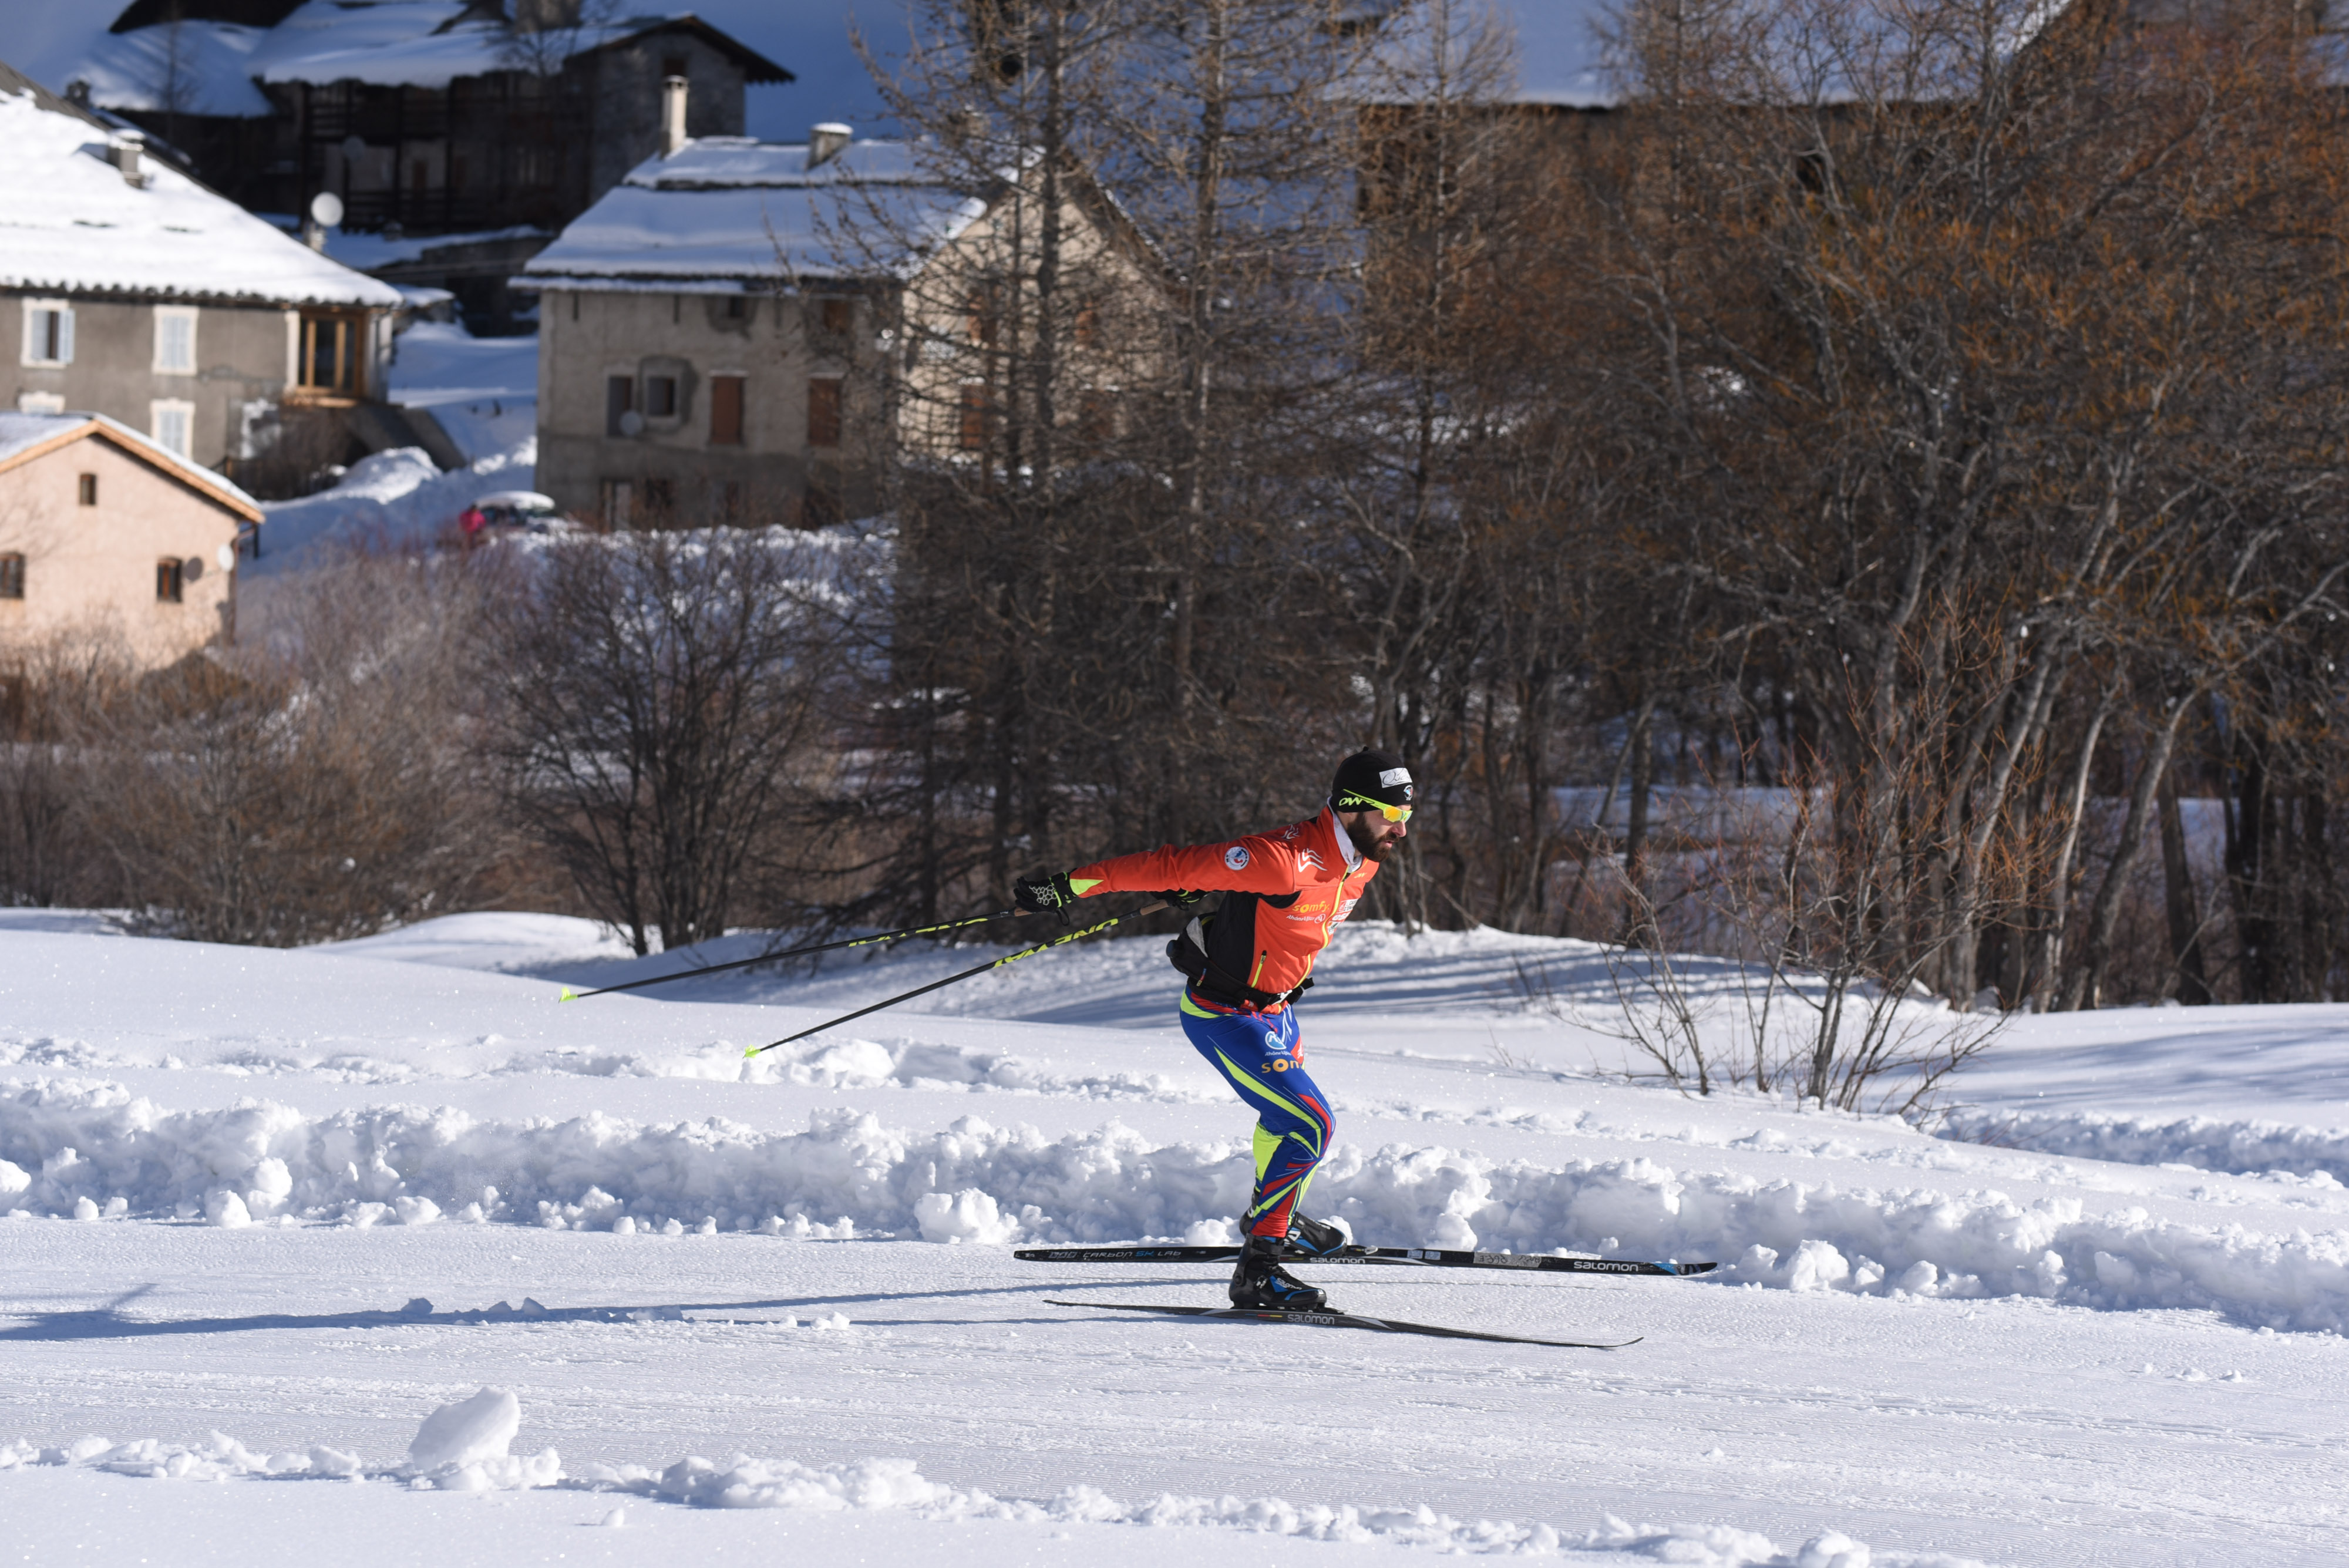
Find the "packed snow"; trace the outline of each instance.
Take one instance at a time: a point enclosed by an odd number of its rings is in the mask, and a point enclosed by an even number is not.
[[[1428,1550],[1719,1564],[2311,1563],[2340,1549],[2332,1455],[2349,1374],[2349,1077],[2337,1060],[2342,1008],[2160,1009],[2013,1020],[1933,1127],[1733,1093],[1692,1098],[1633,1075],[1602,1011],[1604,957],[1588,945],[1491,933],[1343,927],[1304,1013],[1308,1062],[1336,1106],[1340,1137],[1311,1203],[1369,1242],[1719,1262],[1687,1280],[1330,1268],[1319,1276],[1342,1308],[1500,1333],[1639,1343],[1611,1354],[1207,1322],[1143,1321],[1050,1302],[1218,1303],[1225,1269],[1022,1264],[1012,1244],[1153,1239],[1226,1242],[1249,1178],[1246,1116],[1179,1034],[1161,943],[1115,940],[1057,952],[750,1059],[744,1051],[1008,949],[932,947],[761,967],[636,992],[559,1002],[574,990],[763,950],[759,933],[641,960],[588,921],[475,913],[310,950],[236,950],[125,937],[102,912],[4,911],[0,929],[0,1486],[36,1558],[103,1514],[123,1542],[192,1540],[238,1563],[534,1552],[584,1524],[615,1561],[880,1551],[911,1561],[1174,1561],[1203,1544],[1249,1563]],[[450,1514],[434,1496],[492,1501],[499,1516]]]

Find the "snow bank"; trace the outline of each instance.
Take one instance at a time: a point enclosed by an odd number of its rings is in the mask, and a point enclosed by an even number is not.
[[[510,451],[492,452],[465,468],[442,473],[421,448],[398,448],[375,453],[355,463],[334,488],[293,501],[265,504],[262,556],[244,570],[263,574],[284,572],[307,564],[322,547],[350,546],[383,547],[427,544],[453,527],[460,514],[479,495],[495,490],[533,488],[536,443],[533,436]]]
[[[2349,1128],[2320,1129],[2271,1121],[2230,1121],[2199,1116],[2166,1120],[2088,1112],[2032,1113],[1977,1109],[1953,1115],[1940,1132],[1943,1137],[2054,1155],[2145,1165],[2183,1165],[2208,1171],[2308,1179],[2322,1186],[2337,1186],[2349,1178]]]
[[[906,1511],[934,1520],[1237,1529],[1307,1540],[1422,1547],[1454,1553],[1617,1558],[1710,1568],[1982,1568],[1969,1560],[1934,1553],[1877,1552],[1838,1532],[1826,1531],[1789,1552],[1757,1533],[1724,1525],[1634,1525],[1610,1514],[1594,1530],[1572,1532],[1547,1523],[1459,1520],[1427,1508],[1368,1508],[1293,1503],[1282,1499],[1164,1495],[1127,1504],[1090,1486],[1073,1486],[1045,1501],[1009,1500],[929,1480],[906,1459],[874,1459],[816,1467],[739,1454],[723,1465],[692,1456],[664,1468],[590,1464],[579,1477],[563,1475],[550,1449],[533,1460],[477,1460],[474,1470],[502,1464],[530,1468],[528,1478],[504,1484],[615,1494],[714,1508]],[[168,1480],[227,1480],[235,1478],[397,1479],[409,1472],[366,1468],[355,1457],[325,1448],[264,1458],[218,1432],[196,1449],[149,1439],[117,1446],[99,1437],[46,1449],[23,1442],[0,1445],[0,1473],[21,1466],[82,1464],[114,1473]],[[481,1402],[488,1391],[462,1406],[445,1407],[426,1423]],[[621,1524],[626,1515],[615,1510],[602,1522]]]
[[[216,1225],[308,1220],[361,1225],[499,1220],[635,1235],[754,1229],[779,1235],[917,1234],[939,1243],[1080,1242],[1211,1233],[1245,1203],[1253,1163],[1238,1140],[1154,1145],[1120,1124],[1054,1139],[966,1116],[944,1132],[914,1135],[855,1112],[815,1112],[802,1133],[763,1133],[719,1119],[647,1126],[602,1116],[518,1123],[479,1121],[454,1111],[386,1106],[316,1117],[262,1101],[222,1110],[167,1112],[111,1085],[67,1081],[0,1092],[0,1210],[93,1220],[128,1212],[204,1219]],[[1370,1241],[1537,1251],[1604,1246],[1645,1256],[1722,1261],[1719,1281],[1778,1288],[1947,1297],[2027,1295],[2104,1308],[2199,1308],[2276,1329],[2349,1331],[2349,1234],[2182,1225],[2132,1209],[2090,1216],[2073,1198],[2019,1204],[1998,1191],[1892,1190],[1677,1171],[1645,1158],[1506,1164],[1437,1147],[1393,1144],[1373,1150],[1340,1144],[1316,1181],[1319,1207]]]

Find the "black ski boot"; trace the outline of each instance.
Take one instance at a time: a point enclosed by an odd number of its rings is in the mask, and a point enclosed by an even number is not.
[[[1250,1236],[1246,1243],[1229,1287],[1229,1297],[1236,1307],[1319,1312],[1327,1307],[1324,1292],[1292,1278],[1278,1265],[1284,1243],[1281,1238]]]
[[[1347,1234],[1336,1225],[1314,1220],[1299,1212],[1293,1213],[1287,1241],[1289,1256],[1328,1256],[1340,1251],[1351,1244]]]

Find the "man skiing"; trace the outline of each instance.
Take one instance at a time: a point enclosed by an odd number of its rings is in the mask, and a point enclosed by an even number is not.
[[[1366,749],[1343,759],[1324,810],[1290,826],[1229,841],[1121,856],[1015,885],[1020,908],[1066,916],[1079,898],[1103,893],[1186,889],[1157,895],[1183,908],[1216,890],[1226,895],[1216,912],[1194,919],[1167,950],[1189,981],[1180,999],[1180,1021],[1192,1044],[1258,1115],[1254,1141],[1257,1184],[1244,1220],[1245,1245],[1228,1292],[1235,1306],[1317,1311],[1327,1304],[1324,1293],[1288,1275],[1278,1264],[1286,1247],[1306,1255],[1330,1254],[1348,1243],[1342,1231],[1302,1215],[1298,1207],[1330,1142],[1334,1123],[1325,1097],[1303,1069],[1294,1002],[1311,981],[1313,961],[1356,905],[1371,877],[1403,840],[1415,789],[1400,758]]]

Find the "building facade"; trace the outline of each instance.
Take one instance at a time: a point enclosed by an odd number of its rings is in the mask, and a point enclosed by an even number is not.
[[[0,227],[0,374],[7,377],[5,406],[27,414],[95,410],[204,467],[227,471],[265,456],[289,408],[346,412],[380,399],[399,292],[321,255],[146,153],[140,143],[0,65],[0,135],[11,151],[0,168],[0,200],[10,220]]]
[[[570,512],[620,526],[729,522],[816,524],[872,511],[886,463],[901,457],[953,462],[982,451],[1004,391],[990,377],[1005,358],[999,321],[1014,315],[1022,266],[1005,212],[1034,195],[1032,177],[1003,177],[984,192],[948,189],[905,142],[852,140],[846,126],[818,125],[806,144],[702,138],[643,163],[531,262],[516,283],[541,291],[538,486]],[[1159,284],[1138,240],[1090,182],[1069,179],[1061,224],[1072,274],[1094,280],[1104,322],[1117,319],[1114,302]],[[1119,368],[1133,364],[1131,333],[1114,358],[1105,344],[1077,375],[1086,393],[1063,413],[1069,421],[1114,419]]]
[[[234,640],[236,568],[257,539],[263,514],[248,494],[147,436],[100,416],[0,414],[0,666],[14,664],[45,648],[118,649],[135,669],[162,668],[202,648]]]

